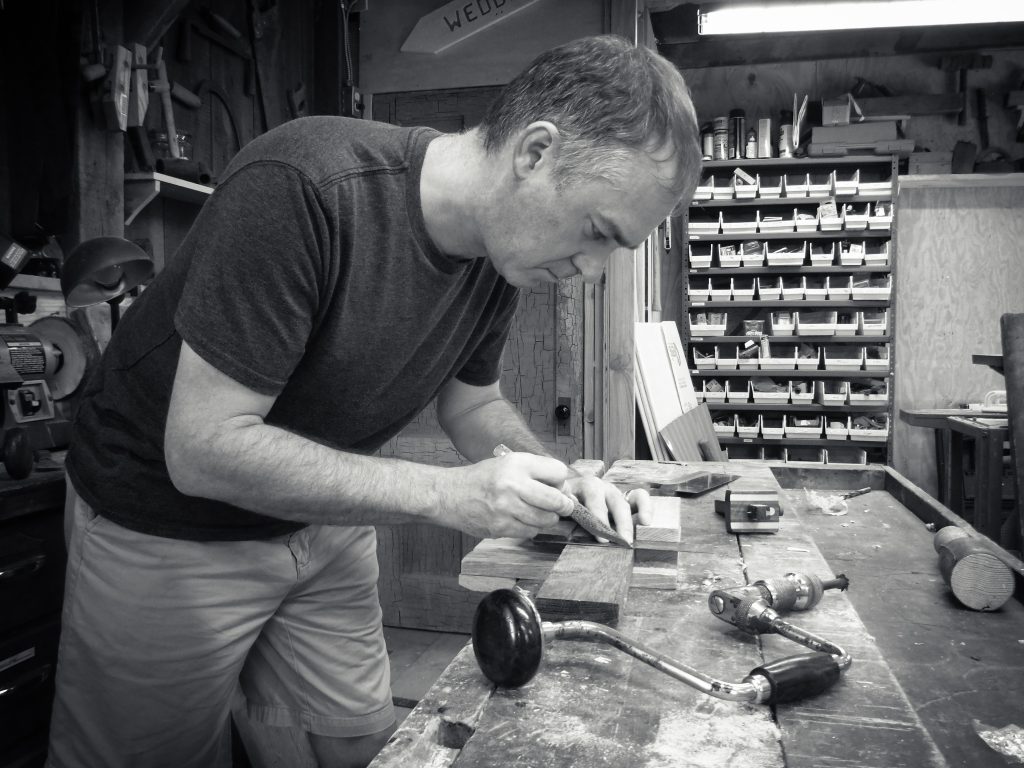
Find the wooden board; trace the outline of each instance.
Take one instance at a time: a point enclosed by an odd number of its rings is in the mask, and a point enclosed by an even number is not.
[[[536,599],[536,605],[544,620],[553,621],[572,619],[595,621],[615,626],[622,612],[630,582],[633,556],[633,551],[622,547],[581,547],[569,545],[565,549],[545,581]]]

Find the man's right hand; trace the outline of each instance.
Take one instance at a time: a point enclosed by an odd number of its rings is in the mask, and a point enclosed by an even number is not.
[[[482,538],[514,537],[527,538],[556,524],[560,517],[569,515],[573,508],[573,500],[561,490],[569,475],[568,467],[559,460],[527,453],[513,453],[444,471],[440,478],[449,485],[439,490],[443,501],[437,523]]]

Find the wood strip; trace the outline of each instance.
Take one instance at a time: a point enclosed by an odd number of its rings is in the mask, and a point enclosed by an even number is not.
[[[589,620],[615,626],[625,605],[633,562],[633,551],[620,547],[589,547],[567,546],[541,588],[536,601],[537,608],[545,620],[554,621],[569,619]]]

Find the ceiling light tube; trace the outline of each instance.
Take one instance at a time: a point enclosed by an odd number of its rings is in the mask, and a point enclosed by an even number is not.
[[[781,32],[812,31],[1009,22],[1024,22],[1024,2],[1017,0],[849,0],[835,2],[803,2],[732,5],[711,10],[698,10],[698,31],[700,35],[746,34]]]

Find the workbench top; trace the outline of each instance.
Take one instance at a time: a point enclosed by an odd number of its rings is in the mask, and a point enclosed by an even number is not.
[[[827,578],[842,571],[850,578],[850,592],[829,591],[812,611],[788,613],[784,618],[843,647],[854,659],[834,688],[814,698],[772,706],[736,703],[708,696],[605,644],[560,639],[547,644],[538,676],[519,689],[496,689],[479,671],[470,646],[463,649],[373,763],[374,768],[393,766],[575,766],[736,766],[792,768],[1003,767],[1012,763],[984,742],[978,731],[1024,725],[1024,607],[1014,599],[995,612],[975,612],[959,606],[940,576],[927,519],[956,517],[887,468],[819,467],[777,470],[757,461],[679,465],[623,460],[604,476],[624,489],[651,483],[667,483],[699,468],[739,475],[728,487],[733,490],[777,489],[785,512],[778,533],[729,535],[712,502],[724,497],[725,487],[695,498],[655,497],[660,512],[670,508],[679,515],[681,532],[671,589],[650,589],[634,580],[617,624],[618,631],[715,678],[738,683],[757,665],[807,650],[778,635],[750,636],[710,614],[707,593],[716,588],[799,571]],[[851,489],[866,486],[874,490],[849,500],[846,514],[829,514],[806,504],[804,487]],[[532,563],[531,542],[522,542],[524,582],[541,581],[553,565],[552,552],[539,549]]]

